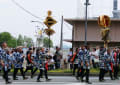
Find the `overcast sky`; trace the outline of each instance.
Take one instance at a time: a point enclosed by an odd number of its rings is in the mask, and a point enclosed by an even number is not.
[[[79,15],[82,16],[84,15],[84,5],[77,7],[78,3],[77,0],[14,0],[17,2],[21,5],[26,9],[28,10],[37,16],[38,16],[41,18],[40,20],[35,18],[24,11],[15,5],[12,1],[13,0],[0,0],[0,32],[8,31],[8,32],[12,33],[13,36],[18,37],[19,34],[25,35],[31,37],[35,40],[36,39],[34,35],[35,35],[36,26],[38,25],[41,27],[42,27],[40,24],[36,23],[32,23],[29,21],[34,20],[44,21],[45,17],[47,16],[47,12],[48,10],[52,10],[53,14],[52,15],[58,22],[57,24],[52,27],[56,32],[57,33],[52,36],[52,40],[54,41],[54,45],[58,45],[60,41],[60,27],[61,17],[63,14],[64,18],[76,18],[78,14]],[[104,14],[108,14],[106,15],[112,16],[113,4],[113,0],[90,0],[91,4],[91,5],[89,8],[89,16],[91,17],[95,16],[94,17]],[[71,39],[71,26],[68,24],[64,24],[64,39]],[[81,15],[76,11],[80,10],[81,14]],[[86,0],[80,0],[83,2]],[[119,1],[118,3],[120,3]],[[81,4],[83,4],[82,2]],[[120,6],[119,7],[120,9]]]

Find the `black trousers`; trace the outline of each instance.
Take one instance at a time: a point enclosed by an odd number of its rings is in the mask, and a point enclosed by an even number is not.
[[[55,61],[55,69],[60,69],[60,61]]]
[[[104,69],[100,69],[99,77],[99,81],[100,81],[104,80],[104,76],[106,72]]]
[[[21,73],[22,77],[23,75],[23,80],[25,78],[25,74],[24,73],[23,68],[14,68],[13,77],[13,79],[16,79],[16,76],[18,72],[19,69]]]
[[[113,79],[112,70],[109,70],[109,74],[111,79]]]
[[[33,72],[33,66],[27,66],[25,71],[24,74],[29,70],[31,70],[31,76]]]
[[[55,69],[58,69],[58,65],[56,61],[55,65]]]
[[[33,76],[38,69],[37,66],[34,71],[33,70],[32,74]]]
[[[82,74],[83,67],[79,67],[77,71],[77,77],[80,77]]]
[[[102,72],[101,75],[104,75],[108,72],[109,72],[109,77],[110,75],[111,81],[113,79],[112,70],[103,70],[103,74]],[[104,80],[104,76],[103,77]]]
[[[89,79],[90,69],[83,69],[82,67],[81,72],[81,78],[82,82],[85,75],[86,78],[86,82],[89,82]]]
[[[119,66],[115,65],[114,68],[114,78],[118,78]]]
[[[40,69],[40,72],[38,76],[37,80],[41,80],[40,79],[42,76],[44,71],[45,78],[48,79],[47,69],[42,70],[44,69]]]
[[[73,75],[75,75],[76,68],[77,70],[78,68],[78,64],[74,64],[73,67]]]
[[[6,82],[8,82],[8,70],[5,70],[5,68],[3,68],[3,76]]]

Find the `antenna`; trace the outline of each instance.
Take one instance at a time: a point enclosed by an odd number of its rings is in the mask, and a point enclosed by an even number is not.
[[[120,10],[118,10],[118,0],[113,0],[113,18],[117,18],[115,19],[120,18]]]

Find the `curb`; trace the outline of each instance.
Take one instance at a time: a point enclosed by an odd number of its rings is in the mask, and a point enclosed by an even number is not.
[[[72,73],[50,73],[49,71],[48,75],[51,76],[73,76]],[[97,77],[100,75],[98,74],[90,74],[90,76]],[[30,73],[26,73],[26,76],[30,76],[31,74]],[[9,73],[9,76],[12,76],[13,74],[14,73]],[[21,76],[21,73],[16,74],[19,76]],[[36,76],[40,73],[36,73],[36,74],[33,75]],[[105,76],[109,77],[107,76],[109,76],[108,72]],[[2,76],[2,73],[0,73],[0,76]],[[120,76],[120,75],[119,74],[119,76]]]

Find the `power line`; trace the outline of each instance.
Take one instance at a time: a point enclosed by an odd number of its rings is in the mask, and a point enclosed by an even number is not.
[[[26,9],[17,2],[15,0],[11,0],[14,4],[20,8],[27,13],[36,18],[42,20],[42,19],[31,12]]]
[[[42,19],[31,12],[26,9],[17,2],[15,0],[11,0],[15,5],[27,13],[36,18],[43,21]],[[68,25],[68,24],[64,22],[64,26],[65,24],[68,30],[72,30]]]

